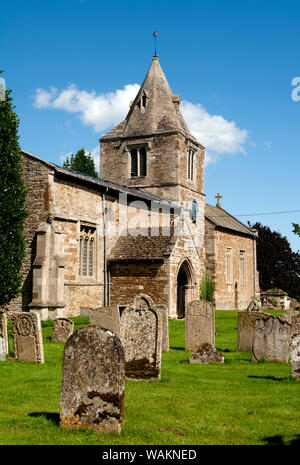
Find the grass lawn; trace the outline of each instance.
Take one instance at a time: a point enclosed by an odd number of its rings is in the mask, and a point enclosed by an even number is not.
[[[98,445],[102,444],[143,445],[243,445],[300,444],[300,382],[290,378],[289,363],[251,363],[251,352],[236,352],[237,326],[237,311],[216,311],[216,347],[225,357],[225,364],[200,365],[187,363],[190,352],[184,349],[185,321],[170,321],[170,352],[162,355],[162,370],[161,381],[133,380],[126,379],[125,394],[125,419],[121,434],[102,434],[89,430],[72,431],[59,428],[59,412],[63,343],[50,341],[53,321],[42,322],[45,358],[45,364],[38,364],[14,361],[12,355],[11,327],[9,322],[10,346],[11,353],[6,362],[0,362],[0,445]],[[76,329],[89,323],[89,318],[73,318]],[[282,312],[271,312],[278,315]]]

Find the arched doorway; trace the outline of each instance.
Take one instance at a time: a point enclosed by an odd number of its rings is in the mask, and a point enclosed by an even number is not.
[[[178,272],[177,277],[177,318],[180,319],[185,317],[185,308],[187,303],[192,300],[193,285],[194,283],[192,277],[192,271],[191,266],[186,259],[181,265]]]

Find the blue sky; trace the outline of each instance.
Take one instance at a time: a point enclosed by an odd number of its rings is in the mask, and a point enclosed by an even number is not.
[[[96,153],[99,137],[122,119],[127,111],[128,100],[142,82],[151,63],[153,52],[153,31],[158,30],[157,54],[174,94],[181,94],[183,113],[192,131],[207,148],[208,158],[205,179],[205,190],[207,202],[215,205],[217,191],[222,194],[221,205],[245,223],[259,221],[286,236],[295,252],[300,249],[300,238],[292,233],[292,222],[300,222],[299,186],[300,114],[300,101],[292,100],[292,80],[300,75],[300,37],[299,32],[300,0],[262,0],[150,1],[123,1],[105,2],[93,0],[0,1],[0,64],[7,87],[11,89],[20,123],[19,133],[21,148],[39,157],[60,164],[65,156],[81,147]]]

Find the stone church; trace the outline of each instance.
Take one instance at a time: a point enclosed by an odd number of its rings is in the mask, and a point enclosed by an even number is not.
[[[10,303],[9,310],[38,311],[43,320],[64,316],[86,315],[89,310],[116,303],[121,307],[130,303],[136,294],[148,294],[156,304],[167,305],[170,318],[184,318],[187,302],[199,299],[201,281],[206,273],[214,283],[214,303],[217,309],[245,309],[255,294],[259,294],[258,276],[256,268],[256,232],[250,229],[223,209],[218,201],[216,206],[206,205],[204,190],[204,164],[205,148],[190,132],[180,110],[180,95],[173,95],[156,55],[149,70],[124,120],[100,139],[100,180],[68,170],[23,151],[23,174],[28,190],[27,202],[29,213],[26,223],[27,253],[23,266],[24,280],[22,294]]]

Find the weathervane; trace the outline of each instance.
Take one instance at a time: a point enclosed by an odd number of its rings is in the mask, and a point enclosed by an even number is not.
[[[153,36],[155,39],[155,52],[154,57],[157,57],[156,50],[156,44],[157,32],[156,30],[153,34]]]

